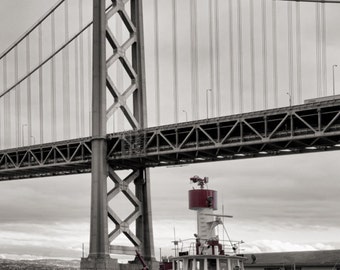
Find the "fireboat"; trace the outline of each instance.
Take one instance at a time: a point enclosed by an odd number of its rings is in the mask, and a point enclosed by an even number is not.
[[[246,258],[239,254],[237,255],[238,247],[230,242],[231,246],[231,252],[226,252],[224,246],[220,242],[218,235],[216,235],[215,228],[219,225],[223,225],[221,217],[233,217],[231,216],[214,214],[214,211],[217,210],[217,191],[206,188],[208,181],[208,177],[201,178],[196,176],[190,178],[191,182],[198,185],[198,189],[189,190],[189,209],[197,212],[197,233],[194,234],[193,242],[185,250],[183,249],[173,257],[169,258],[169,262],[161,264],[161,269],[166,270],[244,270],[244,262]],[[178,245],[178,241],[174,241],[175,245]]]

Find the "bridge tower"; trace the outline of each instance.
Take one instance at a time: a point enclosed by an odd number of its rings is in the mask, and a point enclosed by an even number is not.
[[[120,108],[126,119],[135,130],[146,127],[146,118],[145,73],[143,31],[142,0],[112,0],[112,7],[106,11],[105,0],[93,0],[93,60],[92,117],[92,168],[90,239],[90,248],[88,257],[81,260],[81,269],[115,269],[120,268],[116,260],[110,258],[110,254],[134,254],[137,249],[152,270],[152,265],[155,261],[151,210],[150,187],[149,169],[144,167],[132,168],[132,173],[122,180],[115,171],[114,164],[109,164],[107,160],[107,118]],[[121,220],[108,203],[113,198],[121,192],[124,194],[136,208],[125,220]],[[109,67],[118,60],[132,80],[128,89],[120,91],[112,80],[108,71]],[[129,38],[124,44],[120,44],[115,37],[114,31],[110,29],[108,21],[115,15],[119,17],[129,32]],[[122,233],[131,241],[133,247],[117,246],[111,245],[112,241]],[[114,103],[107,109],[107,88],[114,99]],[[133,100],[133,107],[132,111],[127,108],[126,100],[130,95]],[[116,227],[112,232],[108,232],[108,219],[114,222]],[[116,186],[111,190],[107,190],[107,180],[112,180]],[[110,44],[112,54],[107,59],[106,44]],[[135,194],[130,190],[129,185],[133,181],[135,186]],[[129,227],[135,221],[137,231],[133,232]],[[127,59],[126,54],[127,49],[131,49],[131,60]],[[130,7],[130,12],[126,9]]]

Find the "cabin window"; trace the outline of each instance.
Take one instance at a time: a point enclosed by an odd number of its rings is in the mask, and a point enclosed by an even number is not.
[[[204,270],[204,260],[202,259],[197,259],[196,262],[196,270]]]
[[[238,259],[232,259],[231,261],[230,259],[231,265],[231,269],[234,270],[240,270],[239,262]]]
[[[208,266],[208,270],[216,270],[216,259],[208,259],[207,262]]]
[[[227,261],[221,261],[220,259],[220,270],[227,270],[228,269],[228,265]]]

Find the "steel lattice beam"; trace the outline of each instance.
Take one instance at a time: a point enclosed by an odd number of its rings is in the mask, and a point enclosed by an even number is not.
[[[116,170],[123,169],[135,169],[139,168],[214,161],[290,154],[340,149],[338,145],[340,141],[340,101],[332,101],[256,112],[190,122],[144,129],[107,135],[107,158],[112,168]],[[90,165],[92,157],[91,137],[81,139],[0,151],[0,180],[5,180],[48,176],[64,174],[86,173],[91,171]]]

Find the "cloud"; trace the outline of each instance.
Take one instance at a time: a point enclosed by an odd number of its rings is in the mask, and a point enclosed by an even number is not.
[[[158,214],[162,216],[168,215],[177,215],[187,212],[187,190],[191,188],[189,184],[189,176],[197,175],[210,177],[209,187],[218,190],[218,204],[220,213],[223,204],[226,213],[234,215],[239,220],[255,221],[259,220],[281,224],[285,222],[310,226],[338,226],[340,215],[338,200],[338,190],[340,190],[340,184],[337,180],[337,153],[327,153],[315,154],[244,160],[191,165],[186,167],[169,169],[162,168],[152,169],[152,190],[155,194],[154,201],[163,202],[167,205],[167,209],[161,209],[162,204],[153,205],[157,219]],[[174,206],[177,206],[177,214]]]
[[[82,221],[89,220],[90,208],[90,179],[89,175],[78,175],[69,177],[49,178],[16,181],[2,182],[0,192],[0,210],[1,212],[0,223],[11,223],[16,222],[35,223],[38,221],[42,223],[65,222],[78,220]]]
[[[334,246],[327,244],[322,243],[308,244],[300,244],[288,242],[277,240],[257,240],[259,241],[254,241],[249,243],[243,244],[242,245],[241,249],[245,249],[241,252],[247,253],[251,253],[274,252],[297,251],[302,251],[325,250],[329,250],[334,249]]]
[[[0,225],[0,254],[27,255],[47,257],[59,257],[80,258],[82,251],[82,243],[86,243],[87,248],[89,226],[88,224],[76,223],[50,224],[49,225],[36,223],[38,224],[22,224]]]

